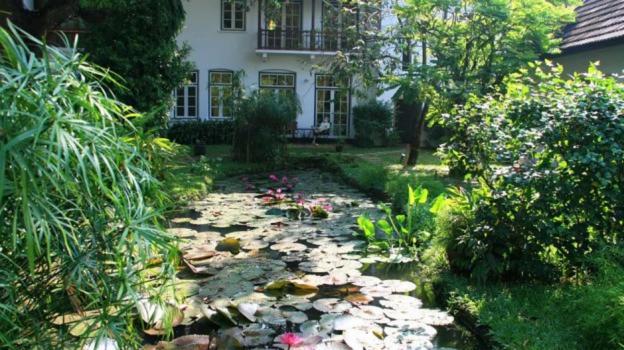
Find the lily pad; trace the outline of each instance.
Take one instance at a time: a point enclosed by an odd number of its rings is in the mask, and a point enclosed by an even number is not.
[[[278,280],[272,282],[268,284],[263,288],[266,290],[271,290],[275,291],[278,290],[282,290],[288,293],[295,294],[311,294],[316,293],[319,291],[318,287],[314,285],[301,283],[287,280]]]
[[[238,254],[240,251],[240,240],[237,238],[227,237],[229,238],[225,238],[218,243],[216,247],[217,252],[218,251],[227,251],[233,254]]]
[[[250,347],[264,345],[272,342],[275,332],[273,329],[260,324],[252,324],[242,327],[237,327],[228,329],[224,331],[224,335],[229,335],[236,339],[242,346],[246,347]]]
[[[378,302],[384,307],[398,310],[406,310],[420,308],[422,305],[422,301],[414,297],[406,295],[396,295],[389,295],[382,297],[384,298]]]
[[[363,305],[356,307],[349,310],[350,314],[365,320],[369,320],[378,322],[385,321],[385,317],[383,309],[379,307],[368,305]]]
[[[343,301],[337,298],[321,298],[323,299],[318,299],[313,302],[313,307],[317,310],[321,312],[328,313],[343,313],[353,307],[349,302]]]
[[[257,321],[256,320],[255,313],[256,313],[259,307],[259,305],[254,303],[240,303],[237,307],[237,309],[240,313],[242,315],[250,321],[253,322]]]
[[[419,309],[405,310],[383,309],[386,316],[395,320],[403,320],[416,321],[434,326],[442,326],[451,324],[454,318],[444,311],[432,309]]]
[[[268,243],[261,240],[253,239],[249,240],[245,240],[241,242],[241,248],[245,250],[258,250],[263,249],[269,246],[269,244]]]
[[[300,243],[292,242],[285,242],[283,243],[277,243],[270,246],[271,251],[272,250],[289,253],[290,252],[298,252],[306,250],[307,248],[306,246]]]
[[[373,298],[367,295],[360,293],[354,293],[346,296],[345,299],[350,302],[357,305],[363,305],[368,304],[374,300]]]
[[[416,289],[416,285],[413,283],[408,281],[396,280],[385,280],[383,281],[382,282],[382,286],[386,286],[391,289],[394,293],[403,293],[410,292]]]
[[[343,332],[344,342],[353,350],[384,349],[384,342],[377,336],[371,332],[367,332],[362,330],[356,329],[351,329]]]
[[[390,295],[393,293],[392,289],[386,286],[380,285],[376,285],[374,286],[364,287],[360,289],[360,292],[364,294],[368,295],[372,297],[381,297],[385,296]]]
[[[369,287],[377,285],[381,283],[381,279],[378,278],[373,276],[360,276],[349,279],[351,280],[349,281],[354,285],[362,287]]]

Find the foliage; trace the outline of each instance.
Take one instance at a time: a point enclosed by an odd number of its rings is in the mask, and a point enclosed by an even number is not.
[[[186,145],[201,144],[207,145],[224,144],[232,144],[233,128],[234,124],[232,120],[212,120],[208,121],[196,121],[172,124],[167,131],[167,137],[177,143]]]
[[[145,128],[157,127],[161,128],[165,126],[172,103],[171,92],[181,85],[190,72],[191,66],[185,61],[188,51],[188,47],[180,47],[176,40],[177,36],[183,25],[185,16],[182,0],[159,0],[153,1],[129,0],[82,0],[80,6],[82,13],[92,13],[84,19],[89,33],[80,39],[92,61],[115,72],[123,77],[125,88],[113,86],[114,93],[123,102],[142,112],[150,112],[150,121],[146,123]]]
[[[441,114],[456,104],[461,104],[472,94],[481,95],[489,92],[502,83],[505,77],[544,55],[556,51],[559,41],[555,36],[566,24],[574,20],[573,8],[577,1],[543,0],[516,0],[502,1],[480,0],[423,0],[401,1],[389,0],[379,2],[382,9],[388,8],[397,17],[393,24],[385,27],[381,32],[357,31],[354,41],[359,43],[354,50],[358,54],[338,56],[333,68],[340,72],[363,77],[365,85],[383,84],[388,88],[398,88],[396,96],[410,109],[413,120],[410,124],[414,130],[407,164],[415,163],[425,119],[435,123]]]
[[[389,131],[392,127],[392,110],[389,104],[374,100],[353,107],[353,116],[355,131],[355,141],[357,145],[364,146],[387,146],[389,143]]]
[[[508,83],[506,93],[473,100],[449,120],[480,117],[476,139],[488,139],[488,143],[469,142],[474,161],[464,163],[480,177],[482,187],[460,199],[461,211],[467,210],[475,221],[454,229],[451,235],[462,261],[476,278],[525,278],[546,277],[553,273],[570,274],[582,265],[584,256],[603,244],[617,244],[624,225],[624,137],[624,86],[612,78],[605,77],[593,67],[587,73],[565,80],[560,66],[543,70],[538,66],[530,72],[515,76]]]
[[[436,197],[446,192],[447,185],[443,182],[443,179],[435,175],[426,174],[426,173],[402,171],[389,177],[385,185],[385,192],[389,195],[392,208],[395,212],[405,212],[405,205],[408,201],[408,194],[405,190],[408,186],[419,187],[428,190],[431,197]]]
[[[133,316],[136,315],[135,303],[149,294],[161,295],[169,278],[173,276],[174,239],[166,234],[159,224],[164,195],[151,172],[151,165],[136,140],[137,132],[129,122],[129,108],[113,99],[100,83],[113,83],[106,71],[87,63],[76,49],[62,51],[43,47],[41,43],[10,26],[8,31],[0,28],[0,182],[0,234],[4,238],[0,244],[0,272],[2,287],[0,295],[0,338],[6,348],[48,349],[61,347],[77,348],[89,338],[112,338],[122,347],[139,347]],[[81,313],[86,328],[79,338],[69,337],[67,325],[52,326],[53,317],[67,313]],[[161,267],[151,271],[148,279],[141,271],[157,260],[162,261]],[[39,58],[31,49],[43,54]]]
[[[216,175],[216,169],[218,165],[215,160],[205,157],[192,157],[190,148],[186,146],[176,146],[172,155],[165,164],[163,182],[163,188],[176,206],[191,200],[197,200],[208,194],[212,187],[213,183],[213,179]]]
[[[445,197],[441,195],[436,198],[432,201],[428,201],[428,190],[419,187],[415,189],[408,185],[408,197],[405,214],[393,215],[392,210],[388,207],[382,206],[387,218],[374,221],[365,216],[358,217],[357,222],[364,238],[368,242],[369,246],[384,250],[395,248],[406,250],[412,254],[417,255],[425,249],[431,240],[435,225],[434,215],[439,212],[444,205],[445,201]],[[384,235],[380,238],[377,233],[378,231]]]
[[[286,93],[275,93],[271,91],[258,90],[239,100],[235,105],[233,155],[234,159],[249,162],[272,162],[282,160],[286,157],[286,128],[295,121],[300,108],[299,102],[295,94]]]

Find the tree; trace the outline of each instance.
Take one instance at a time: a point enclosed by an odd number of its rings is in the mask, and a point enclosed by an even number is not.
[[[558,43],[555,34],[573,19],[573,9],[568,2],[557,0],[413,0],[402,2],[391,0],[381,5],[381,11],[392,13],[396,20],[378,33],[358,32],[358,44],[353,53],[337,63],[336,68],[355,67],[361,71],[364,66],[378,73],[365,75],[373,78],[372,83],[398,88],[398,93],[408,105],[411,112],[413,130],[406,165],[414,165],[417,161],[422,129],[426,122],[437,122],[441,114],[457,104],[461,104],[471,95],[480,95],[492,91],[502,83],[505,77],[545,54],[556,51]]]
[[[79,18],[85,32],[80,38],[80,45],[88,54],[90,60],[103,67],[109,68],[119,76],[124,87],[111,86],[117,98],[141,112],[157,117],[145,123],[148,127],[162,125],[166,119],[166,113],[172,105],[171,92],[183,82],[191,67],[185,60],[189,49],[178,45],[176,38],[184,22],[185,14],[181,0],[157,0],[151,1],[129,0],[58,0],[36,1],[37,8],[27,8],[21,0],[8,0],[6,6],[9,13],[8,18],[16,24],[36,37],[52,37],[54,31],[63,29],[63,23]]]
[[[181,0],[155,0],[151,1],[137,0],[109,0],[106,6],[89,7],[91,11],[97,10],[106,13],[106,17],[88,23],[88,34],[83,37],[84,46],[91,60],[101,66],[110,68],[116,73],[123,77],[126,89],[118,89],[114,92],[120,100],[144,113],[151,112],[153,118],[148,122],[148,126],[160,126],[165,124],[172,102],[171,94],[187,77],[191,67],[185,60],[188,52],[188,47],[178,45],[176,38],[184,22],[185,14]]]

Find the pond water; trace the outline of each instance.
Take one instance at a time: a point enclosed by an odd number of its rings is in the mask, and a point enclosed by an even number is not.
[[[175,329],[175,335],[200,334],[216,339],[227,349],[287,349],[280,342],[280,334],[293,331],[310,349],[389,349],[471,349],[476,347],[473,339],[460,329],[444,310],[440,310],[420,278],[417,263],[391,263],[378,256],[373,259],[364,252],[365,245],[354,236],[355,220],[362,213],[374,218],[382,216],[374,203],[361,193],[336,181],[328,174],[311,171],[269,177],[268,175],[229,179],[220,183],[217,191],[203,200],[192,203],[189,208],[172,219],[170,232],[181,238],[186,266],[178,275],[178,291],[184,298],[184,318]],[[159,337],[145,337],[145,344],[156,344]]]

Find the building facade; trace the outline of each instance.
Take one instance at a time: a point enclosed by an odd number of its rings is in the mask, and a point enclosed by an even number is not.
[[[237,81],[243,85],[246,91],[265,89],[280,91],[289,90],[299,98],[301,111],[297,118],[296,129],[309,131],[326,118],[330,120],[331,128],[328,137],[349,136],[353,135],[352,106],[359,102],[352,92],[352,81],[339,81],[324,69],[337,53],[348,50],[348,40],[342,29],[352,25],[358,18],[357,11],[346,13],[338,8],[340,1],[320,0],[191,0],[184,1],[187,17],[185,26],[179,37],[180,44],[185,43],[192,48],[188,59],[196,66],[188,85],[180,87],[175,93],[176,104],[171,115],[172,122],[195,120],[218,120],[232,117],[230,107],[227,103],[228,97]]]

